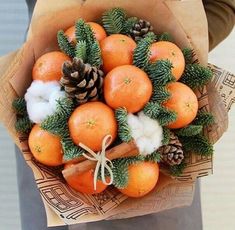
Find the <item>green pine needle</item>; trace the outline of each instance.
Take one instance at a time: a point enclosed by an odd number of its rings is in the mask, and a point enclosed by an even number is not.
[[[58,44],[62,52],[63,52],[72,58],[75,56],[75,50],[74,46],[70,43],[67,37],[64,33],[64,31],[60,30],[59,32],[58,30],[57,36]]]
[[[147,34],[145,38],[141,39],[138,43],[137,46],[134,51],[133,60],[133,65],[134,65],[141,69],[145,70],[148,65],[149,65],[150,51],[150,47],[153,42],[154,42],[155,38],[155,34],[151,32]]]
[[[204,67],[196,63],[196,64],[187,64],[184,72],[180,80],[183,83],[187,85],[191,88],[193,89],[197,89],[205,85],[212,79],[213,75],[212,71],[207,67]]]
[[[131,30],[135,24],[138,20],[138,18],[136,17],[131,17],[127,19],[124,23],[122,31],[121,30],[122,34],[124,34],[129,35]]]
[[[180,163],[182,164],[171,166],[169,166],[169,170],[171,175],[175,177],[177,177],[181,176],[183,172],[187,165],[185,162]]]
[[[18,115],[23,115],[27,114],[27,111],[26,102],[24,98],[18,98],[14,100],[12,104],[13,109],[15,110]]]
[[[199,111],[197,115],[197,116],[193,122],[194,125],[199,125],[206,126],[214,124],[215,122],[214,116],[210,113],[205,111]]]
[[[114,8],[112,9],[107,11],[103,13],[102,20],[103,26],[108,34],[110,35],[113,34],[119,34],[123,30],[125,21],[126,21],[126,13],[123,9],[119,8]]]
[[[158,152],[157,151],[153,152],[153,153],[148,155],[145,157],[145,161],[156,163],[160,162],[161,160],[161,154]]]
[[[156,37],[157,42],[158,41],[167,41],[172,42],[172,40],[173,40],[171,35],[169,33],[165,32],[161,34],[158,34]]]
[[[190,48],[185,48],[181,50],[183,51],[182,52],[183,54],[185,59],[185,63],[188,64],[193,64],[194,60],[193,62],[193,59],[195,55],[194,51]]]
[[[159,114],[157,118],[157,121],[158,119],[160,125],[162,126],[166,126],[173,122],[177,119],[177,115],[176,112],[168,110],[167,108],[163,107],[162,106]]]
[[[124,108],[119,108],[115,110],[115,116],[118,123],[118,134],[120,139],[124,142],[128,142],[132,140],[131,131],[131,130],[128,124],[127,119],[128,113],[126,109]]]
[[[155,87],[164,86],[170,82],[174,81],[175,79],[173,75],[172,74],[172,70],[173,66],[171,62],[168,60],[160,60],[150,64],[146,70],[154,86]]]
[[[158,102],[156,103],[161,103],[166,101],[170,98],[171,94],[170,93],[167,89],[166,87],[162,86],[154,86],[153,93],[151,99],[151,101]]]
[[[88,64],[89,62],[92,66],[96,66],[98,69],[102,64],[101,51],[100,46],[98,42],[99,41],[95,41],[91,46],[90,48],[90,52],[88,58]]]
[[[192,152],[199,155],[206,156],[211,156],[213,153],[213,146],[207,139],[207,138],[200,134],[195,136],[189,137],[179,137],[184,149],[185,149],[186,152]]]
[[[84,152],[84,150],[73,143],[72,139],[69,137],[65,137],[61,139],[62,148],[64,153],[63,158],[66,162],[67,161],[80,157]]]
[[[163,127],[163,136],[162,145],[168,145],[170,141],[170,137],[171,133],[170,129],[169,129],[165,127]]]
[[[203,126],[201,125],[189,125],[189,126],[179,129],[175,131],[178,136],[182,136],[185,137],[183,136],[189,137],[197,135],[201,133],[202,133],[203,129]]]
[[[86,63],[87,57],[87,46],[86,41],[78,41],[76,45],[75,56],[78,58],[82,59],[84,63]]]
[[[159,112],[160,114],[161,107],[158,103],[154,102],[148,102],[145,106],[143,110],[144,114],[152,119],[158,119],[158,118]]]
[[[31,130],[33,126],[33,124],[30,120],[28,116],[20,118],[16,121],[15,126],[15,128],[17,132],[25,134],[28,134]]]

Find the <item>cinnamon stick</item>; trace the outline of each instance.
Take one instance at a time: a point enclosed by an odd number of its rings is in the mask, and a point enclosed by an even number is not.
[[[107,149],[106,156],[109,160],[115,160],[113,159],[128,157],[137,156],[139,153],[138,147],[136,145],[134,141],[132,141],[128,143],[123,143],[108,150]],[[85,160],[85,161],[80,162],[62,171],[64,177],[67,178],[74,175],[79,175],[91,169],[94,169],[96,166],[96,161]]]

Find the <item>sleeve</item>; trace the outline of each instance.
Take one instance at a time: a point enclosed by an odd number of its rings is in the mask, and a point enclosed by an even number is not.
[[[204,7],[206,12],[208,22],[209,36],[209,46],[210,50],[211,50],[223,40],[227,37],[232,30],[234,26],[235,20],[235,0],[203,0]]]

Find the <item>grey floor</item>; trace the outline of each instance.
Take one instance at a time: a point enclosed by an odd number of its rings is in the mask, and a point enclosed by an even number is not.
[[[0,153],[2,157],[0,159],[0,202],[1,206],[0,211],[0,230],[20,230],[20,226],[19,211],[16,181],[15,159],[14,154],[13,144],[5,130],[1,125],[0,128]],[[24,35],[27,25],[27,21],[28,19],[26,6],[24,0],[0,0],[0,56],[1,56],[20,47],[24,39]],[[235,32],[233,32],[227,40],[210,54],[210,61],[218,65],[235,73],[235,51]],[[216,220],[207,215],[211,210],[215,210],[214,206],[212,207],[207,204],[208,197],[212,198],[213,192],[206,187],[212,187],[206,181],[212,181],[209,176],[203,184],[204,187],[202,196],[204,200],[203,212],[204,224],[204,230],[216,230],[222,228],[216,228],[217,225],[223,217],[223,211],[216,207],[219,216]],[[233,129],[229,131],[227,136],[231,136],[234,131],[235,121],[235,111],[234,108],[231,117]],[[229,201],[233,214],[235,208],[235,204],[234,199]],[[234,222],[228,229],[235,229]],[[224,141],[229,145],[229,139],[225,137]],[[218,197],[215,197],[213,203],[215,204]],[[224,210],[226,215],[230,215],[228,211]],[[226,191],[232,183],[228,183]],[[229,151],[234,153],[234,148]],[[222,165],[222,169],[227,166]],[[224,144],[221,144],[221,150]],[[216,174],[214,178],[216,179]],[[215,188],[214,183],[213,186]]]

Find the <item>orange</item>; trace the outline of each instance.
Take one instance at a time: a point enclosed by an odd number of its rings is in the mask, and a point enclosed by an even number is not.
[[[94,186],[94,180],[93,182],[94,176],[94,170],[90,170],[88,171],[83,173],[79,175],[73,175],[67,178],[66,179],[65,177],[66,181],[70,187],[79,192],[81,192],[87,194],[95,194],[103,192],[107,187],[101,180],[97,180],[96,189],[95,191]],[[65,167],[65,169],[71,167],[72,167],[73,164],[66,164]]]
[[[114,34],[107,37],[103,40],[100,43],[103,62],[103,68],[106,73],[107,73],[113,69],[118,66],[125,65],[131,65],[133,61],[133,54],[135,47],[136,49],[136,44],[134,40],[129,37],[125,35],[118,34]]]
[[[119,189],[120,192],[130,197],[140,197],[144,196],[150,192],[156,186],[159,176],[159,167],[157,163],[147,162],[139,162],[141,163],[134,164],[128,167],[129,178],[127,186],[123,189]]]
[[[55,52],[50,52],[43,55],[38,59],[34,65],[32,73],[33,80],[40,80],[45,82],[48,81],[59,81],[62,75],[62,66],[65,61],[70,61],[70,58],[66,55],[64,53],[57,51],[53,51]]]
[[[94,151],[100,151],[102,147],[102,141],[106,135],[111,135],[114,141],[117,134],[117,124],[113,110],[102,102],[89,102],[82,105],[75,109],[70,118],[68,123],[69,127],[70,135],[75,144],[79,145],[80,142],[87,146]]]
[[[39,125],[34,125],[34,126],[31,131],[29,137],[28,142],[30,150],[36,160],[45,165],[50,166],[58,166],[62,164],[62,159],[63,155],[62,148],[59,137],[41,129]]]
[[[172,71],[173,76],[177,79],[175,80],[179,80],[183,73],[185,68],[185,61],[184,56],[180,48],[173,43],[172,42],[164,41],[159,41],[161,42],[156,42],[151,45],[150,50],[151,54],[150,57],[150,61],[152,62],[163,59],[167,59],[171,62],[173,66]]]
[[[107,36],[106,32],[102,26],[97,23],[93,22],[87,22],[88,25],[90,25],[93,31],[96,38],[99,42],[103,40]],[[76,42],[75,31],[75,26],[73,26],[69,28],[65,31],[65,36],[66,34],[70,42],[73,42],[75,45],[77,41]]]
[[[130,113],[134,113],[140,111],[149,100],[152,94],[152,84],[146,73],[142,70],[134,66],[130,65],[120,66],[115,68],[110,72],[106,75],[104,82],[104,95],[106,103],[111,107],[115,109],[121,107],[125,107]]]
[[[171,95],[170,99],[164,103],[164,106],[171,110],[176,112],[177,114],[177,120],[169,125],[168,124],[168,128],[175,129],[184,127],[191,123],[195,118],[197,114],[198,110],[198,101],[197,97],[193,91],[186,85],[182,83],[178,82],[176,82],[168,84],[167,88]]]

